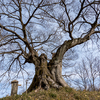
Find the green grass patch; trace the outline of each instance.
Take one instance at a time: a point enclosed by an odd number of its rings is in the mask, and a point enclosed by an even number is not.
[[[53,98],[56,98],[57,96],[57,95],[53,93],[49,93],[49,96]]]

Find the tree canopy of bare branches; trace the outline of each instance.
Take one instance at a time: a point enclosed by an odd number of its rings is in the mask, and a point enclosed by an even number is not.
[[[98,57],[94,57],[91,55],[90,57],[86,57],[86,59],[83,59],[81,63],[79,64],[78,65],[75,69],[76,77],[75,84],[78,89],[82,90],[86,90],[93,91],[100,90],[100,67],[99,63],[100,61]]]

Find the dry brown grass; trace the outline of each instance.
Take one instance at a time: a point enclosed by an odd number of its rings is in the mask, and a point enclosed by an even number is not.
[[[26,95],[27,94],[19,95],[12,97],[11,96],[9,97],[1,98],[0,100],[100,100],[100,92],[94,91],[88,92],[90,91],[84,91],[86,90],[82,91],[77,91],[72,88],[61,88],[60,90],[52,89],[47,90],[49,91],[43,90],[37,92],[33,91],[30,93]]]

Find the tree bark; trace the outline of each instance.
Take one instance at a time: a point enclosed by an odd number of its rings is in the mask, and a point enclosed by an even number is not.
[[[62,62],[59,63],[54,65],[55,64],[49,63],[51,64],[47,64],[47,56],[45,54],[41,54],[40,59],[40,65],[35,68],[35,75],[31,84],[27,90],[28,93],[31,92],[31,91],[37,89],[35,90],[46,89],[47,90],[51,87],[53,87],[59,89],[59,88],[69,86],[67,84],[62,77]]]
[[[65,81],[62,77],[62,62],[63,56],[67,50],[71,48],[76,45],[80,44],[90,39],[88,38],[75,38],[77,39],[65,41],[58,49],[54,56],[53,57],[47,65],[47,56],[45,54],[41,54],[40,57],[34,56],[36,57],[29,57],[30,59],[28,60],[26,60],[34,63],[36,67],[35,68],[35,75],[32,82],[27,91],[28,93],[35,89],[38,90],[42,88],[42,89],[46,89],[46,90],[50,88],[51,87],[57,88],[64,87],[68,87],[67,83]]]

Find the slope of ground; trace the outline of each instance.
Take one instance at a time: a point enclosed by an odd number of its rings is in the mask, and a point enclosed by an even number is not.
[[[32,91],[31,93],[27,94],[18,95],[11,97],[13,96],[2,98],[0,100],[100,100],[100,92],[94,91],[91,92],[87,91],[83,90],[85,91],[76,91],[75,89],[71,88],[61,88],[60,90],[50,89],[48,91],[44,90],[36,91]]]

